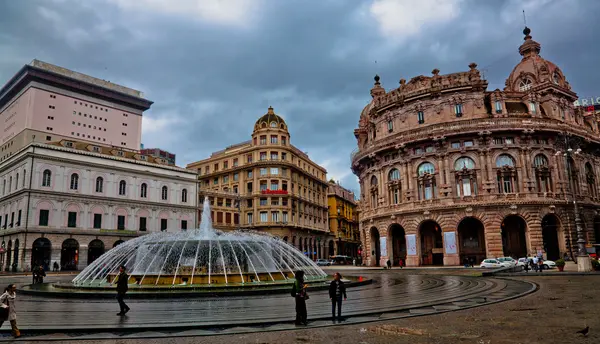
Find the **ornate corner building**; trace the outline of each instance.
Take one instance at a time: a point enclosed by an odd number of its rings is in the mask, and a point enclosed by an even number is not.
[[[329,232],[327,217],[327,191],[326,170],[314,162],[303,152],[290,143],[290,135],[286,122],[269,107],[268,112],[256,120],[251,140],[230,146],[220,151],[212,153],[209,158],[189,164],[187,168],[198,172],[200,205],[205,197],[209,197],[211,208],[211,217],[215,228],[223,230],[234,230],[240,227],[270,233],[293,245],[313,259],[326,257],[333,238]]]
[[[398,88],[385,92],[377,75],[371,93],[373,99],[362,111],[356,135],[359,147],[352,155],[352,170],[359,178],[361,190],[361,209],[360,232],[366,265],[384,264],[388,259],[396,266],[401,260],[408,266],[431,265],[460,265],[466,260],[478,262],[485,258],[505,256],[524,257],[542,249],[550,260],[577,252],[573,201],[577,201],[587,243],[600,242],[600,222],[597,210],[600,203],[597,175],[600,171],[600,141],[597,115],[584,112],[574,106],[577,97],[559,67],[540,56],[541,45],[533,40],[527,27],[524,42],[519,48],[522,59],[507,78],[504,90],[487,91],[487,81],[482,79],[475,63],[469,65],[469,71],[442,75],[434,68],[432,76],[416,76],[408,82],[402,79]]]

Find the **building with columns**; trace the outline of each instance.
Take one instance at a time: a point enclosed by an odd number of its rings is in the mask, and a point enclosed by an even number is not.
[[[0,214],[2,221],[0,225],[0,264],[3,270],[22,271],[34,265],[44,265],[48,270],[56,261],[63,270],[81,270],[107,250],[130,238],[156,231],[178,231],[196,227],[197,191],[196,173],[186,169],[147,162],[145,158],[137,153],[93,145],[89,143],[62,140],[54,143],[32,143],[18,151],[0,164],[0,180],[1,184]]]
[[[335,239],[335,242],[331,242],[329,249],[329,255],[346,255],[354,258],[359,257],[360,237],[359,233],[357,204],[354,193],[333,180],[329,180],[328,188],[329,226],[331,232]]]
[[[470,64],[468,71],[443,75],[435,68],[430,76],[417,76],[408,81],[402,79],[398,88],[386,92],[377,75],[371,92],[372,100],[361,113],[358,127],[355,131],[358,147],[352,155],[352,169],[359,178],[361,190],[361,210],[360,231],[367,265],[381,265],[389,259],[396,265],[401,258],[408,266],[431,265],[458,265],[469,259],[479,263],[483,258],[504,256],[523,257],[542,250],[547,258],[554,259],[575,253],[577,240],[573,199],[578,202],[585,238],[589,244],[600,240],[598,177],[600,170],[600,144],[597,114],[580,111],[573,106],[577,98],[560,68],[540,55],[541,45],[532,39],[530,28],[526,28],[524,42],[518,49],[522,59],[507,77],[504,90],[489,90],[475,63]]]
[[[295,246],[311,258],[326,258],[333,239],[329,232],[327,208],[327,189],[326,170],[311,160],[307,154],[291,144],[287,123],[269,107],[268,111],[256,121],[250,140],[230,146],[220,151],[212,153],[209,158],[190,164],[186,167],[198,173],[200,198],[209,197],[211,205],[211,215],[214,227],[223,230],[233,230],[241,227],[272,234]]]

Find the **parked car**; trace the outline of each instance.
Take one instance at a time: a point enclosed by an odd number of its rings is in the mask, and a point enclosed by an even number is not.
[[[317,259],[316,262],[317,265],[320,266],[329,266],[331,265],[331,261],[330,261],[326,259]]]
[[[481,262],[480,267],[483,268],[499,268],[504,267],[504,265],[496,259],[485,259]]]
[[[543,263],[543,269],[551,269],[556,268],[556,264],[554,261],[548,260],[544,260]],[[532,260],[533,262],[534,257],[530,257],[526,258],[521,258],[518,260]]]
[[[496,259],[501,263],[507,263],[504,265],[507,265],[511,267],[513,267],[517,266],[517,261],[511,257],[501,257]]]

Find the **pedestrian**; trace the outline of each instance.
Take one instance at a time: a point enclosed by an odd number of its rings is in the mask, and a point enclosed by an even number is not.
[[[35,266],[32,271],[32,284],[36,284],[38,280],[38,268],[39,267]]]
[[[59,270],[59,264],[55,261],[53,265],[53,270],[54,272],[58,272]]]
[[[353,259],[353,266],[356,266],[356,259]]]
[[[538,260],[539,260],[537,256],[534,256],[532,262],[535,272],[538,272]]]
[[[527,260],[525,260],[523,268],[524,269],[527,274],[529,270],[529,261]]]
[[[330,283],[329,290],[329,294],[332,304],[332,320],[335,320],[336,316],[336,304],[337,308],[338,320],[341,320],[342,298],[343,296],[344,302],[347,298],[345,284],[341,279],[342,277],[340,273],[336,272],[334,275],[334,280]]]
[[[38,269],[37,276],[37,283],[43,283],[43,278],[46,277],[46,274],[43,266],[41,264]]]
[[[544,260],[541,258],[538,259],[538,264],[539,272],[541,273],[543,272],[544,264]]]
[[[0,313],[0,328],[4,322],[4,321],[9,320],[11,325],[12,330],[12,334],[14,338],[19,338],[21,335],[19,330],[17,326],[16,317],[15,299],[16,299],[16,284],[10,284],[5,290],[3,294],[0,297],[0,307],[3,309]]]
[[[296,272],[295,276],[295,280],[292,291],[292,295],[295,299],[295,304],[296,316],[295,325],[307,325],[307,316],[306,301],[309,297],[306,291],[307,286],[304,282],[304,272],[301,270]]]
[[[117,294],[117,300],[120,307],[120,312],[116,314],[119,316],[124,316],[130,309],[125,303],[123,299],[125,295],[128,290],[128,281],[129,277],[125,271],[126,269],[124,265],[119,266],[119,274],[116,281],[117,287],[116,286]]]
[[[398,264],[401,269],[403,268],[404,262],[402,258],[399,259],[399,264]]]
[[[392,268],[392,264],[390,260],[388,259],[386,264],[388,269],[391,269]]]

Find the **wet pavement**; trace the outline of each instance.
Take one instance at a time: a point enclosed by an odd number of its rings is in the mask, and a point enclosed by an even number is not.
[[[84,300],[30,296],[20,294],[18,298],[17,309],[19,326],[30,340],[44,340],[69,338],[73,340],[123,338],[191,336],[235,334],[294,329],[294,300],[287,294],[281,295],[176,299],[131,300],[127,301],[132,310],[126,317],[117,317],[118,307],[116,301],[106,300]],[[414,274],[410,271],[386,271],[359,270],[351,272],[353,276],[361,275],[374,280],[372,284],[348,289],[348,299],[344,304],[345,320],[335,323],[330,320],[331,305],[326,291],[313,292],[307,302],[310,328],[361,323],[435,314],[480,306],[518,297],[536,290],[534,283],[507,279],[431,274]],[[12,280],[30,283],[28,278],[13,276]],[[70,277],[52,277],[50,281],[64,280]],[[6,275],[1,280],[8,282]]]

